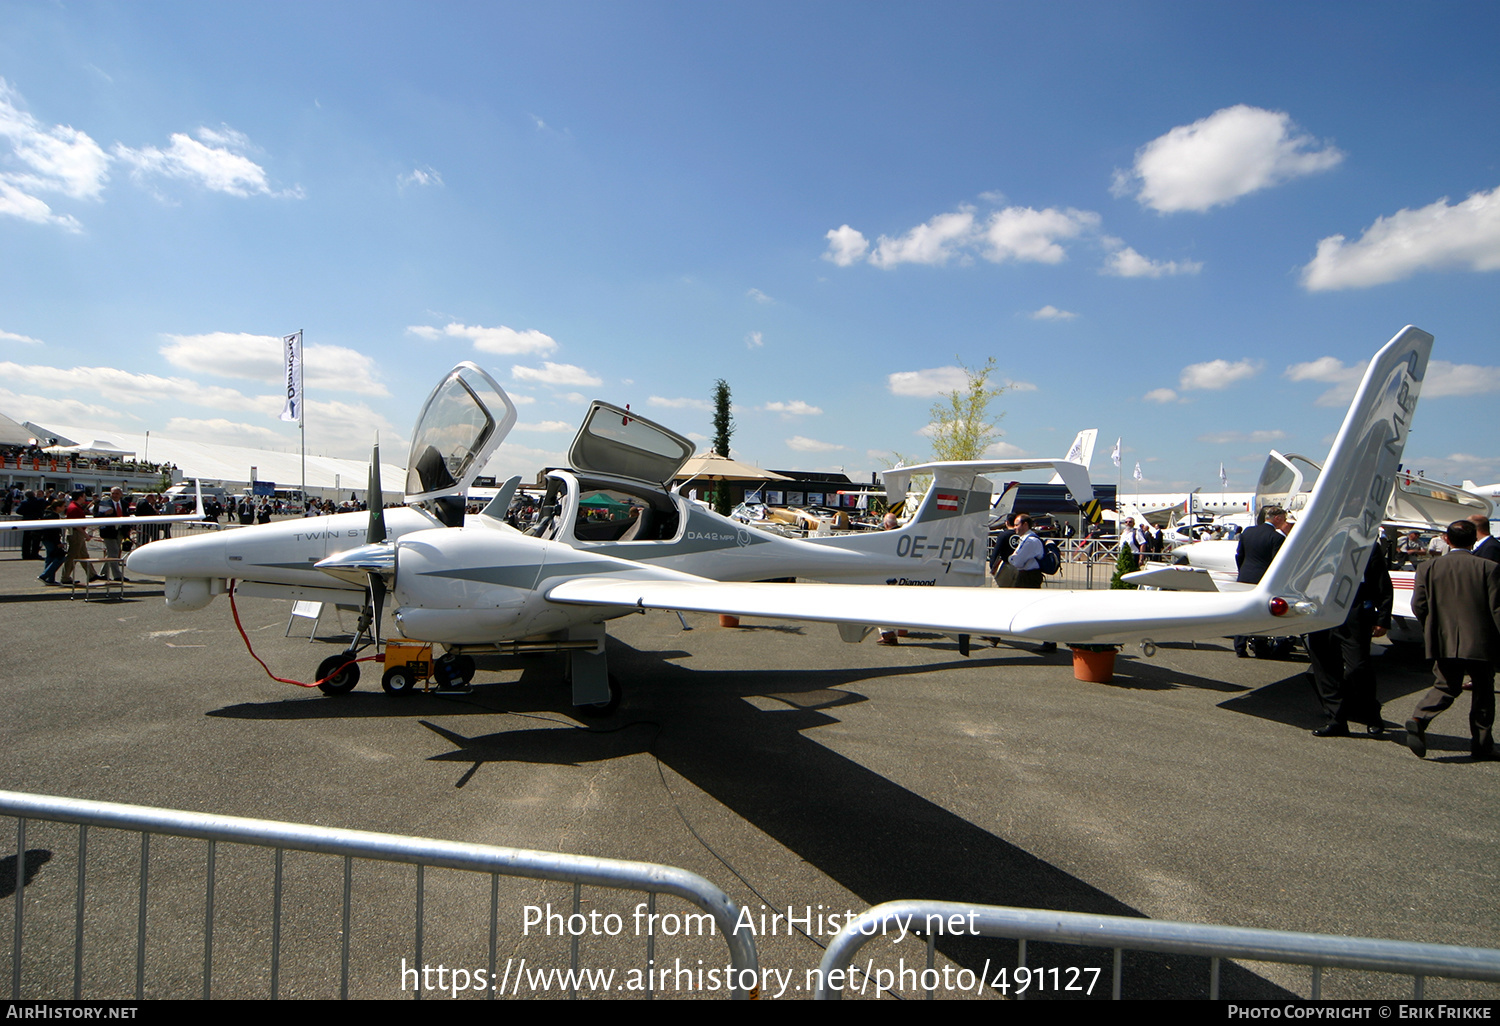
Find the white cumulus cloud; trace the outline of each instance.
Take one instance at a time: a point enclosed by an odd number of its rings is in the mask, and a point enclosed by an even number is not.
[[[864,258],[869,246],[867,239],[858,231],[845,224],[839,228],[828,231],[825,236],[829,241],[828,250],[823,254],[823,258],[843,267],[849,266]]]
[[[595,387],[602,384],[602,379],[594,376],[581,367],[544,361],[541,369],[516,365],[511,368],[513,378],[522,381],[531,381],[554,386]]]
[[[911,229],[897,239],[881,235],[874,250],[869,257],[869,262],[877,267],[890,268],[903,263],[945,264],[958,250],[972,241],[974,218],[973,208],[963,208],[956,212],[938,215],[927,222]]]
[[[1055,264],[1066,259],[1066,252],[1059,242],[1097,229],[1101,220],[1097,213],[1072,209],[1064,211],[1051,208],[1038,211],[1029,207],[1012,206],[993,213],[983,227],[981,255],[986,259],[997,263],[1009,260]]]
[[[184,133],[172,133],[167,150],[149,146],[136,149],[119,144],[114,147],[114,156],[131,167],[132,176],[138,179],[156,176],[190,181],[210,190],[241,197],[273,194],[264,169],[238,151],[248,147],[248,140],[240,133],[231,129],[217,130],[199,127],[196,139]]]
[[[8,145],[11,169],[0,171],[0,213],[42,224],[53,224],[71,231],[80,230],[79,222],[71,216],[56,214],[37,193],[54,192],[75,199],[97,199],[108,179],[109,155],[85,132],[63,125],[45,126],[21,107],[21,97],[9,83],[0,78],[0,139]]]
[[[1405,279],[1421,271],[1457,268],[1479,271],[1500,270],[1500,187],[1485,193],[1476,193],[1457,205],[1450,206],[1446,197],[1418,210],[1403,209],[1387,217],[1380,217],[1352,244],[1341,234],[1320,240],[1314,258],[1303,270],[1303,286],[1310,291],[1368,287]]]
[[[1237,382],[1253,376],[1260,370],[1260,364],[1247,358],[1233,363],[1223,359],[1214,360],[1187,366],[1182,370],[1179,380],[1179,388],[1184,391],[1193,390],[1221,390]]]
[[[1178,401],[1178,394],[1174,389],[1164,387],[1152,390],[1145,394],[1144,399],[1149,402],[1165,404]]]
[[[505,326],[488,327],[451,322],[442,328],[419,325],[409,326],[405,330],[429,341],[445,337],[469,340],[478,351],[500,355],[544,355],[556,350],[558,343],[551,337],[535,329],[518,330]]]
[[[745,340],[747,348],[752,349],[763,347],[764,343],[762,332],[757,331],[752,331],[747,334]]]
[[[444,184],[441,174],[435,169],[429,166],[415,168],[409,172],[398,176],[398,183],[403,189],[407,186],[429,186],[440,187]]]
[[[774,304],[775,300],[758,288],[750,288],[747,293],[748,297],[763,305]]]
[[[712,405],[708,400],[684,397],[672,398],[653,395],[647,399],[647,406],[672,409],[688,409],[708,412],[712,410]]]
[[[919,397],[929,397],[952,391],[968,389],[968,377],[963,368],[951,366],[893,373],[888,376],[888,387],[892,394]]]
[[[1064,310],[1049,304],[1027,315],[1033,320],[1068,320],[1075,319],[1079,314]]]
[[[786,417],[814,415],[822,414],[823,410],[802,400],[796,400],[789,402],[781,402],[777,401],[769,402],[763,407],[764,411],[779,413]]]
[[[516,423],[514,430],[547,433],[556,433],[571,432],[575,429],[573,425],[566,421],[551,420],[532,423],[522,422]]]
[[[1126,246],[1113,252],[1106,261],[1101,273],[1122,277],[1147,277],[1154,278],[1182,274],[1197,274],[1202,268],[1201,262],[1155,261],[1143,256],[1131,247]]]
[[[159,350],[169,363],[186,370],[215,375],[247,379],[278,386],[282,381],[283,365],[282,341],[280,337],[228,332],[214,332],[196,335],[167,335],[168,343]],[[382,397],[390,395],[389,390],[375,378],[375,363],[369,356],[344,346],[303,343],[304,381],[309,389],[347,391]]]
[[[15,342],[33,345],[40,345],[44,344],[42,341],[25,335],[0,330],[0,341],[9,342]]]
[[[802,452],[824,452],[844,449],[846,446],[817,440],[798,435],[788,438],[785,444],[792,450]]]
[[[1201,212],[1294,178],[1328,170],[1342,161],[1343,152],[1300,131],[1287,114],[1241,104],[1222,109],[1189,125],[1179,126],[1138,149],[1131,172],[1117,172],[1113,190],[1118,196],[1134,192],[1142,205],[1163,213],[1187,210]]]
[[[1430,360],[1420,394],[1425,398],[1462,397],[1500,392],[1500,367],[1469,364],[1458,364],[1442,360]],[[1334,385],[1315,401],[1318,406],[1343,407],[1351,401],[1358,384],[1363,377],[1368,360],[1345,366],[1337,357],[1325,356],[1312,361],[1290,365],[1284,375],[1292,381],[1312,381]]]

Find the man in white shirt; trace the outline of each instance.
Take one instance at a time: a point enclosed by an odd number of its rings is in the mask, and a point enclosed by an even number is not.
[[[1022,513],[1015,518],[1016,543],[1009,561],[1015,572],[1015,576],[1009,587],[1040,589],[1043,581],[1042,560],[1045,555],[1045,547],[1040,537],[1033,532],[1030,517]],[[1057,647],[1055,643],[1045,642],[1040,647],[1041,652],[1055,652]]]

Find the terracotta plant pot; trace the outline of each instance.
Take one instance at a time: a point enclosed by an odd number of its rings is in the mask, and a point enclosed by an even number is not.
[[[733,615],[719,614],[719,623],[721,627],[731,628],[738,627],[740,623],[739,617]]]
[[[1072,650],[1075,679],[1096,683],[1108,683],[1112,680],[1117,653],[1115,649],[1103,651],[1091,651],[1075,647]]]

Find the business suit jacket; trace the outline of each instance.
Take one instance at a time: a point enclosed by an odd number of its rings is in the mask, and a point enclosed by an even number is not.
[[[1427,658],[1475,660],[1495,664],[1500,663],[1500,564],[1492,563],[1466,550],[1457,549],[1424,563],[1416,570],[1412,604],[1413,610],[1423,629]]]
[[[1236,552],[1238,575],[1237,580],[1242,583],[1258,584],[1262,578],[1284,542],[1286,538],[1270,524],[1264,523],[1246,529],[1240,537]]]
[[[1479,556],[1492,562],[1500,563],[1500,541],[1491,535],[1480,538],[1472,550],[1474,555]]]

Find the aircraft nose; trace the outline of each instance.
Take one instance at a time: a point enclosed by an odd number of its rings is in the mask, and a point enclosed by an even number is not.
[[[158,540],[134,549],[127,558],[126,565],[129,573],[153,577],[223,577],[229,575],[224,538],[220,531],[179,538]]]

